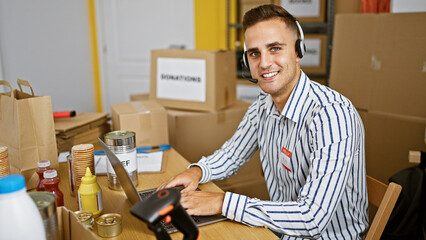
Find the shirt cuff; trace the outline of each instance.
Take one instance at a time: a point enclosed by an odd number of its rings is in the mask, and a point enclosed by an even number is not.
[[[238,222],[243,222],[245,209],[248,199],[248,197],[243,195],[233,193],[229,192],[226,192],[225,195],[222,208],[222,215],[228,218]]]
[[[209,182],[211,178],[212,174],[210,169],[203,163],[194,163],[192,164],[191,164],[187,167],[190,168],[196,166],[200,167],[202,171],[202,176],[199,182],[200,184]]]

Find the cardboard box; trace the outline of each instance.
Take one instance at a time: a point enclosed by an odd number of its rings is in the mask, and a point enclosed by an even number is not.
[[[339,14],[348,13],[360,13],[361,5],[361,1],[357,0],[346,0],[344,1],[335,1],[335,15]]]
[[[326,66],[327,44],[327,36],[324,34],[306,34],[305,37],[306,52],[302,59],[301,58],[300,65],[302,70],[309,75],[309,73],[322,74],[326,74]]]
[[[117,130],[134,131],[136,134],[136,147],[149,146],[155,146],[163,144],[168,144],[169,140],[167,126],[167,112],[163,106],[154,101],[149,100],[147,101],[136,101],[114,104],[111,105],[111,109],[113,130]]]
[[[256,100],[261,91],[261,89],[258,85],[251,82],[245,79],[240,79],[238,80],[237,81],[237,99],[245,102],[252,103]]]
[[[192,163],[196,162],[201,159],[202,156],[207,156],[211,154],[216,150],[222,146],[224,142],[230,138],[234,133],[242,119],[250,104],[238,100],[237,103],[233,106],[224,110],[213,112],[203,112],[187,111],[167,109],[168,119],[168,126],[170,139],[170,143],[174,149],[178,151],[185,159]]]
[[[367,174],[385,183],[388,182],[389,177],[401,170],[416,165],[408,162],[409,151],[426,151],[425,132],[426,134],[426,118],[412,117],[384,113],[364,112],[364,116],[366,124],[366,162]]]
[[[303,23],[318,22],[325,22],[326,18],[326,0],[275,0],[275,4],[280,5],[290,13],[297,18],[299,22]]]
[[[103,138],[105,134],[111,131],[111,127],[110,123],[105,123],[103,124],[98,126],[92,127],[88,130],[80,133],[78,133],[73,136],[67,138],[63,137],[62,136],[57,134],[56,139],[57,144],[57,148],[59,153],[64,152],[69,152],[74,145],[83,144],[91,144],[95,145],[99,143],[98,138]]]
[[[149,100],[149,94],[131,94],[130,97],[130,101],[142,101]]]
[[[222,185],[221,188],[225,191],[241,194],[252,198],[257,198],[263,200],[270,200],[270,199],[267,188],[264,178],[261,178],[257,179],[240,182],[236,182],[228,185]]]
[[[322,78],[310,78],[311,81],[314,81],[319,83],[323,85],[328,85],[326,83],[326,79]]]
[[[234,51],[180,50],[153,50],[151,53],[151,71],[150,94],[150,99],[158,102],[164,106],[170,108],[189,110],[208,111],[213,111],[223,109],[234,104],[236,100],[236,63]]]
[[[213,112],[197,112],[174,110],[168,109],[168,116],[170,140],[171,145],[175,149],[186,159],[192,163],[197,162],[203,156],[208,156],[212,154],[223,145],[225,141],[231,138],[237,128],[250,104],[242,101],[238,101],[235,105],[224,110]],[[237,174],[221,181],[215,182],[219,187],[225,191],[232,189],[237,193],[246,194],[247,190],[241,189],[241,192],[233,187],[240,185],[246,189],[251,189],[242,183],[254,182],[258,183],[264,180],[261,164],[258,151],[256,152],[249,162],[244,165],[240,169]],[[266,187],[258,189],[252,188],[252,195],[264,196],[267,195]]]
[[[418,31],[426,28],[426,13],[407,13],[405,14],[341,14],[336,16],[333,45],[330,80],[330,87],[338,91],[350,99],[357,108],[370,111],[391,113],[400,115],[426,117],[426,96],[425,91],[426,87],[425,74],[426,31]]]
[[[73,212],[69,210],[65,207],[57,207],[58,226],[60,231],[60,239],[65,240],[79,240],[83,239],[88,240],[97,240],[101,238],[81,224],[73,213]]]
[[[112,130],[109,122],[110,118],[109,113],[103,113],[91,112],[89,113],[78,113],[75,117],[69,118],[62,118],[54,119],[56,136],[57,148],[59,153],[63,152],[67,152],[71,150],[72,146],[80,144],[88,144],[88,143],[96,145],[98,142],[98,137],[103,138],[104,134]]]
[[[368,112],[364,110],[357,109],[358,112],[360,116],[364,126],[364,129],[365,131],[368,127],[368,122],[367,120]]]
[[[424,43],[426,38],[426,32],[417,30],[426,28],[426,13],[413,13],[409,14],[341,14],[336,16],[330,79],[330,86],[350,99],[357,109],[364,123],[366,140],[365,145],[367,174],[383,182],[388,182],[388,178],[400,170],[415,165],[408,162],[408,154],[410,150],[417,151],[421,150],[425,151],[426,95],[425,67],[424,67],[426,47]]]
[[[245,164],[238,170],[237,174],[231,176],[225,179],[215,182],[223,191],[227,191],[245,195],[250,197],[254,197],[265,200],[269,200],[269,195],[264,177],[259,154],[259,151],[256,151],[250,160]]]

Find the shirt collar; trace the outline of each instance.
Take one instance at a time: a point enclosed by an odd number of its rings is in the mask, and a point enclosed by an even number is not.
[[[301,73],[298,81],[282,111],[281,115],[295,122],[298,122],[303,105],[308,95],[310,87],[310,83],[309,79],[301,69]],[[265,108],[268,114],[272,112],[279,114],[273,102],[272,97],[268,94],[265,100]]]

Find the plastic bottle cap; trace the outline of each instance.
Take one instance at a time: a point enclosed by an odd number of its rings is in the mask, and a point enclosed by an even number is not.
[[[48,160],[40,160],[39,162],[38,160],[37,166],[40,167],[49,167],[50,165],[50,161]]]
[[[21,175],[17,175],[13,174],[4,177],[0,177],[0,194],[3,194],[15,192],[22,189],[26,187],[25,180],[25,178]]]
[[[55,170],[46,170],[45,172],[44,170],[43,177],[46,178],[53,178],[57,176],[57,171]]]
[[[85,176],[83,176],[81,180],[83,184],[84,183],[92,183],[96,182],[96,176],[92,175],[92,174],[89,167],[87,167],[86,170]]]

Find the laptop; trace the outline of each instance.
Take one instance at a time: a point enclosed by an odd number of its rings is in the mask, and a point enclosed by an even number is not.
[[[124,191],[128,199],[131,203],[133,205],[140,201],[142,201],[147,198],[157,190],[155,189],[150,189],[138,192],[130,177],[118,158],[107,146],[99,137],[98,139],[104,150],[108,160],[109,160]],[[221,215],[212,215],[210,216],[191,216],[198,227],[214,223],[228,219]],[[178,230],[171,224],[166,224],[162,222],[164,229],[169,233],[177,232]]]

